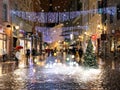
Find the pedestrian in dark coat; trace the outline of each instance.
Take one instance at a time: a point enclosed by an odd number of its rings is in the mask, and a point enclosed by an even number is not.
[[[30,57],[30,49],[27,49],[26,52],[26,58],[29,59]]]
[[[36,55],[36,51],[33,47],[32,52],[32,56],[35,56]]]
[[[81,48],[79,48],[78,52],[80,60],[80,62],[83,55],[83,49]]]
[[[33,47],[32,52],[33,62],[35,65],[35,59],[36,51]]]

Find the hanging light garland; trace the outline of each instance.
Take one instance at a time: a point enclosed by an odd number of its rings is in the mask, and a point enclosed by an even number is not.
[[[78,35],[79,34],[78,31],[74,31],[71,30],[79,30],[83,29],[87,30],[88,28],[88,26],[82,26],[68,27],[59,27],[55,28],[47,27],[42,27],[36,26],[35,28],[36,32],[41,32],[43,35],[43,40],[50,43],[50,42],[57,41],[61,38],[62,40],[62,36],[60,35],[64,35],[63,36],[68,38],[71,36],[68,36],[72,33],[68,31],[71,31],[74,35]],[[61,33],[64,32],[64,34]],[[49,36],[48,34],[49,32]]]
[[[84,30],[82,29],[87,30],[88,30],[88,26],[80,26],[68,27],[63,27],[57,28],[45,27],[40,27],[36,26],[35,29],[37,32],[43,32],[44,34],[44,32],[52,29],[53,30],[57,30],[62,29],[62,31],[66,31],[71,30],[69,31],[74,30],[82,30],[80,29]]]
[[[68,21],[69,19],[73,19],[81,15],[86,15],[90,13],[98,13],[98,9],[92,9],[94,10],[80,11],[64,12],[58,12],[60,13],[56,12],[31,12],[17,11],[13,10],[11,11],[12,13],[13,14],[23,19],[35,22],[38,21],[40,23],[55,23]],[[105,13],[115,15],[116,13],[116,7],[109,7],[101,9],[102,13]]]
[[[65,12],[58,12],[60,13],[56,12],[31,12],[15,11],[13,10],[11,11],[13,15],[15,15],[25,20],[32,21],[32,22],[47,23],[55,23],[69,21],[67,20],[73,19],[81,15],[86,15],[90,13],[98,13],[98,9],[92,9],[94,10],[81,11]],[[39,32],[43,33],[43,37],[44,41],[51,43],[52,42],[55,40],[55,37],[60,36],[61,33],[60,31],[63,30],[61,31],[65,32],[64,34],[65,36],[63,37],[67,38],[70,38],[69,33],[70,35],[70,32],[66,32],[66,31],[77,30],[82,30],[80,29],[88,30],[89,27],[87,26],[82,26],[66,27],[55,28],[45,27],[40,27],[36,26],[35,29],[38,33]],[[112,15],[110,14],[115,15],[116,13],[116,7],[106,7],[108,8],[103,8],[102,11],[102,13],[106,13]],[[79,33],[77,32],[73,32],[74,35],[76,35]],[[48,34],[49,32],[49,36]],[[62,37],[58,37],[60,38]]]

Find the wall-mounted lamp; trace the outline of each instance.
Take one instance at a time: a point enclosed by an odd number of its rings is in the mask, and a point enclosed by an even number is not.
[[[18,31],[19,27],[20,26],[15,26],[15,30],[16,28]]]

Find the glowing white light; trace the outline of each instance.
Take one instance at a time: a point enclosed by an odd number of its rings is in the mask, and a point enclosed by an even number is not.
[[[36,71],[34,68],[33,70],[34,74]]]
[[[37,59],[33,60],[36,62],[37,62]]]
[[[74,54],[73,56],[72,54],[72,59],[75,58]]]
[[[101,71],[100,69],[87,69],[81,74],[83,74],[81,78],[84,82],[91,81],[97,79]]]
[[[19,63],[19,68],[24,68],[25,66],[24,62],[23,64],[22,62],[20,65]]]
[[[67,58],[66,60],[69,61],[71,59]]]
[[[15,26],[16,29],[18,30],[20,27],[19,26]]]
[[[70,34],[70,39],[73,40],[73,34],[74,33]]]
[[[57,62],[57,59],[54,61]]]

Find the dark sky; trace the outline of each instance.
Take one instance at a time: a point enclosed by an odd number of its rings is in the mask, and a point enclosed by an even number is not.
[[[51,6],[54,12],[57,11],[61,11],[61,12],[66,10],[67,8],[68,10],[68,6],[70,2],[70,0],[40,0],[41,2],[41,6],[45,12],[51,11],[49,10],[50,8],[50,3],[52,3],[52,6]]]

